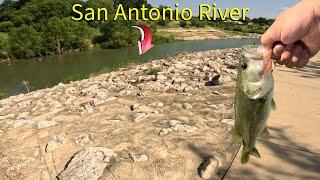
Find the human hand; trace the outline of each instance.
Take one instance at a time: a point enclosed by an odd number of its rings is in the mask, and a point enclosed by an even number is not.
[[[320,0],[303,0],[293,7],[286,10],[279,15],[271,27],[266,31],[261,40],[262,44],[266,49],[264,60],[266,65],[268,65],[271,59],[275,59],[277,63],[281,65],[285,65],[290,68],[296,67],[299,68],[306,66],[310,58],[317,54],[320,49]]]

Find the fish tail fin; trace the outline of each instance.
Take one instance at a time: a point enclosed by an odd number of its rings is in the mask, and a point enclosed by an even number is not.
[[[252,149],[252,150],[248,152],[249,151],[242,151],[241,162],[242,164],[246,164],[249,160],[250,159],[250,155],[254,156],[258,158],[262,157],[261,156],[257,149],[256,148]]]
[[[244,152],[243,150],[241,158],[241,162],[242,164],[246,164],[249,160],[250,153],[248,152]]]

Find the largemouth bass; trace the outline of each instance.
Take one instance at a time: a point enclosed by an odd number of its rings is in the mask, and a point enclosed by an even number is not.
[[[242,152],[241,163],[248,163],[250,155],[260,158],[260,154],[255,146],[257,138],[266,139],[269,134],[266,126],[266,122],[272,109],[275,109],[275,104],[273,99],[274,83],[274,79],[272,73],[273,66],[269,65],[265,67],[263,63],[263,48],[259,46],[249,46],[244,48],[240,59],[240,63],[238,67],[238,75],[236,88],[235,113],[234,140],[243,145]]]

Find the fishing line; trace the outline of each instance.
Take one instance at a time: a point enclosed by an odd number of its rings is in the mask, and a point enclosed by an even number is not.
[[[223,180],[228,173],[235,160],[235,159],[237,156],[240,150],[241,146],[242,145],[240,145],[237,150],[233,158],[232,159],[232,160],[228,167],[226,171],[222,177],[221,180]]]

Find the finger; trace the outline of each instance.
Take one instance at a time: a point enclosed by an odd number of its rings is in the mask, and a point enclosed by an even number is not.
[[[285,47],[283,44],[278,44],[274,46],[273,50],[272,59],[277,60],[279,60],[281,57],[282,52],[284,51]]]
[[[298,64],[297,66],[298,68],[302,68],[306,66],[308,64],[309,60],[309,51],[305,49],[303,49],[301,57],[301,59]]]
[[[279,15],[276,19],[275,21],[262,36],[261,39],[261,43],[264,47],[272,49],[271,48],[274,46],[275,42],[279,41],[281,40],[281,36],[282,26],[283,25],[281,15]]]
[[[266,67],[272,59],[272,56],[273,52],[272,54],[273,50],[271,49],[266,49],[264,54],[263,57],[264,67]]]
[[[292,58],[292,54],[293,44],[289,44],[291,45],[286,45],[285,50],[283,52],[279,61],[276,62],[281,65],[288,64],[288,63],[291,59]]]
[[[294,67],[298,67],[298,64],[301,59],[302,54],[302,50],[303,50],[301,46],[299,45],[295,45],[294,49],[293,50],[293,55],[291,60],[291,64],[292,63]]]

